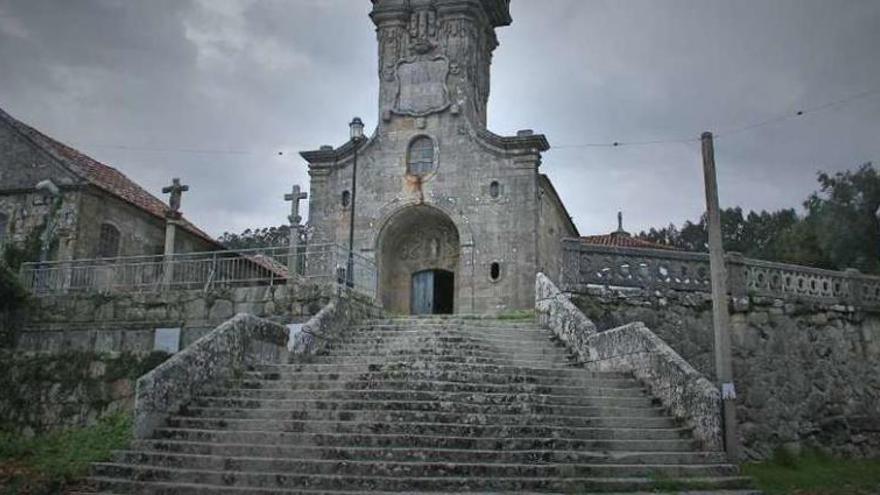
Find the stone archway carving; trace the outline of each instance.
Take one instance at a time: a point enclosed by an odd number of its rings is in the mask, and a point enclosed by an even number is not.
[[[458,311],[462,282],[461,238],[459,230],[451,218],[438,208],[423,205],[413,205],[399,209],[385,221],[377,236],[376,245],[376,257],[379,273],[379,296],[383,305],[388,310],[397,313],[410,313],[412,275],[426,270],[438,270],[460,275],[455,278],[454,310]]]

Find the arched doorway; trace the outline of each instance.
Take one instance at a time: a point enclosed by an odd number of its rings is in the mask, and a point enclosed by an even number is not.
[[[456,306],[456,291],[460,244],[458,231],[451,219],[439,209],[424,205],[416,205],[405,208],[391,217],[381,231],[377,248],[379,255],[379,282],[380,297],[385,308],[390,311],[403,314],[427,314],[454,313]]]

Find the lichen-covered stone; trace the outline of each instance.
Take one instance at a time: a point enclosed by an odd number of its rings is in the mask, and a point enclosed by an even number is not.
[[[579,359],[588,368],[600,371],[614,371],[631,372],[676,416],[694,428],[694,436],[705,450],[722,450],[720,406],[720,393],[713,384],[642,323],[635,323],[598,333],[596,325],[588,318],[543,274],[538,274],[536,281],[536,313],[539,323],[554,332]]]
[[[880,315],[850,305],[750,295],[747,304],[731,304],[731,337],[741,439],[747,457],[759,459],[769,457],[775,448],[791,442],[822,447],[841,455],[874,456],[880,454],[880,351]],[[711,379],[714,375],[712,317],[710,304],[694,304],[710,294],[679,290],[619,289],[592,286],[570,298],[596,323],[600,332],[641,320],[690,364]]]
[[[279,362],[286,359],[288,331],[285,327],[251,315],[240,314],[221,325],[137,381],[134,434],[139,438],[147,437],[168,415],[175,412],[196,394],[222,383],[252,362],[266,363]]]

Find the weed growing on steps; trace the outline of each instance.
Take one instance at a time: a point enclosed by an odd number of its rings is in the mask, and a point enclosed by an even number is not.
[[[124,448],[132,438],[132,419],[129,414],[119,413],[101,419],[94,427],[74,428],[43,434],[28,438],[12,433],[0,432],[0,495],[27,494],[34,495],[60,493],[63,486],[85,476],[88,472],[90,463],[109,459],[112,451]]]

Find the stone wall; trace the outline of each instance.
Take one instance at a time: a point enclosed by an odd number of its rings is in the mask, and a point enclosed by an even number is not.
[[[306,284],[211,289],[207,291],[199,290],[180,290],[157,292],[84,293],[49,296],[35,298],[23,330],[17,334],[16,348],[23,351],[57,352],[63,350],[77,350],[101,352],[148,352],[153,349],[155,328],[181,328],[181,348],[185,347],[237,313],[248,313],[286,324],[306,321],[330,301],[337,289]]]
[[[128,354],[114,354],[71,351],[57,354],[32,355],[9,352],[0,352],[0,430],[19,432],[28,435],[58,428],[89,425],[99,418],[115,412],[132,410],[134,400],[134,381],[168,357],[166,353],[155,353],[139,356]]]
[[[752,458],[766,458],[776,447],[788,444],[815,445],[846,455],[880,455],[880,314],[841,304],[831,304],[794,298],[771,298],[752,295],[731,299],[734,370],[738,399],[738,418],[746,455]],[[591,286],[572,296],[572,300],[602,331],[637,321],[643,322],[698,370],[710,377],[714,376],[711,298],[708,292],[669,289],[611,288]]]

